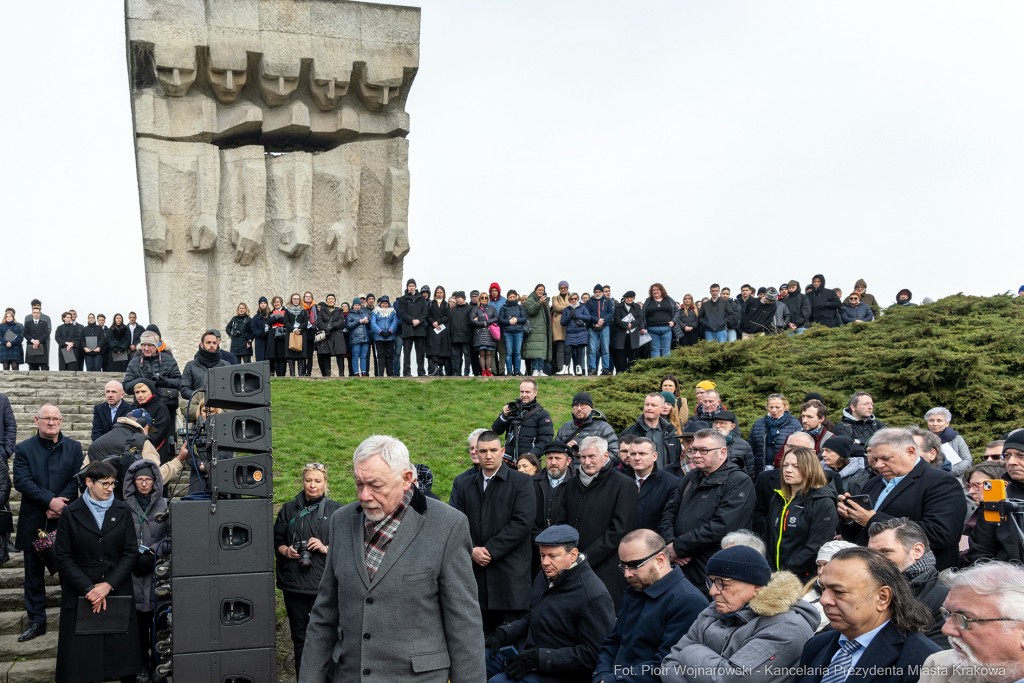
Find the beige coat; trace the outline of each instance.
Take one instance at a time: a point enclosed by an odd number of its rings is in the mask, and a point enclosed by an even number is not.
[[[944,650],[930,655],[924,662],[920,674],[919,683],[948,683],[951,677],[956,656],[954,650]]]
[[[565,328],[561,323],[561,315],[563,310],[568,306],[569,300],[569,294],[564,296],[558,295],[550,298],[552,339],[554,341],[565,341]]]

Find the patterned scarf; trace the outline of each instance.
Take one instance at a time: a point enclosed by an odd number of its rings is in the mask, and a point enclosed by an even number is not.
[[[411,487],[404,495],[402,500],[393,512],[377,522],[364,518],[364,549],[365,561],[368,577],[371,582],[382,563],[387,550],[395,535],[413,496],[413,491]]]

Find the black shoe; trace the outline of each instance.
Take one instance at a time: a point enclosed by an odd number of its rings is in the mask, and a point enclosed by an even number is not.
[[[45,634],[47,630],[45,622],[32,622],[20,635],[17,642],[25,642]]]

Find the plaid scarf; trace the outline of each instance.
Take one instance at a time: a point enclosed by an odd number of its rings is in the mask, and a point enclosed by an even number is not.
[[[399,526],[413,496],[413,490],[410,488],[394,511],[378,522],[374,522],[368,519],[364,519],[364,549],[365,561],[368,577],[371,582],[382,563],[388,547],[394,538]]]

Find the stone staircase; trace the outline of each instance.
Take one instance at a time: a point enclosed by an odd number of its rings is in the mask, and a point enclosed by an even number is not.
[[[51,402],[59,407],[63,416],[62,430],[65,436],[81,441],[86,449],[90,441],[93,405],[103,400],[103,387],[106,382],[124,376],[118,373],[56,372],[0,372],[0,391],[10,399],[18,426],[17,441],[22,441],[35,433],[33,418],[41,403]],[[17,637],[27,625],[23,604],[23,553],[11,553],[11,560],[0,567],[0,683],[51,683],[55,672],[60,591],[58,576],[47,577],[48,633],[27,643],[17,643]],[[21,494],[12,490],[11,503],[16,523]]]

